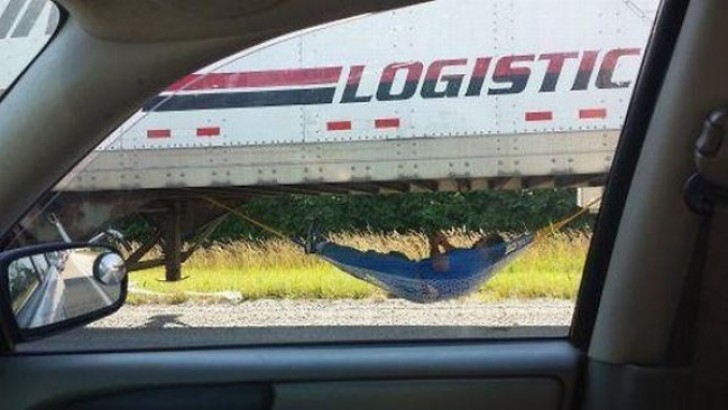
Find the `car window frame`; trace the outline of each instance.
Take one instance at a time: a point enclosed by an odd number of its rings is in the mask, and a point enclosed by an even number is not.
[[[590,344],[611,257],[626,202],[651,119],[656,105],[688,7],[689,0],[662,0],[653,27],[652,34],[645,48],[646,53],[641,65],[635,86],[620,135],[612,166],[608,175],[600,211],[595,224],[594,231],[583,270],[582,280],[577,295],[573,319],[570,328],[569,339],[573,345],[582,350],[587,350]]]

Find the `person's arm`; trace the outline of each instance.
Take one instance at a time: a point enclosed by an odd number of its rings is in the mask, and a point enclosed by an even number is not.
[[[439,254],[441,253],[440,248],[442,248],[442,252],[448,252],[457,248],[451,244],[447,238],[442,232],[438,232],[438,233],[429,237],[430,247],[430,255]]]
[[[444,234],[441,234],[441,240],[440,245],[443,248],[444,252],[448,252],[453,250],[457,248],[456,247],[452,245]]]
[[[439,246],[439,243],[437,235],[432,235],[428,237],[429,247],[429,254],[430,258],[434,258],[438,256],[442,253]]]
[[[446,252],[455,248],[447,241],[447,238],[441,233],[429,237],[430,251],[430,258],[433,269],[439,272],[445,272],[449,271],[449,255],[441,251],[440,247],[442,247]]]

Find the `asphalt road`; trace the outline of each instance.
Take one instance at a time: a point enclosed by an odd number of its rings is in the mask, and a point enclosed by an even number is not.
[[[244,302],[236,305],[197,305],[189,304],[173,306],[149,305],[123,307],[119,312],[94,324],[46,339],[19,346],[19,351],[79,351],[157,349],[204,346],[278,345],[284,344],[346,342],[360,343],[385,341],[396,342],[419,340],[434,340],[542,337],[561,337],[567,334],[573,308],[572,302],[543,300],[529,301],[509,301],[494,303],[470,302],[445,302],[429,305],[418,305],[399,300],[375,301],[360,300],[320,301],[269,300]]]

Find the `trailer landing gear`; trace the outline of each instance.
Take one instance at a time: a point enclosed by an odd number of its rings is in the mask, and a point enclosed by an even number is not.
[[[185,213],[195,208],[181,201],[166,202],[160,212],[146,213],[145,217],[154,228],[154,233],[127,258],[127,265],[130,271],[142,270],[162,266],[166,267],[164,281],[169,282],[174,282],[186,279],[182,275],[182,266],[224,220],[228,217],[229,213],[219,214],[196,228],[185,233]],[[162,249],[161,258],[141,260],[156,246]],[[193,218],[186,218],[188,221]]]

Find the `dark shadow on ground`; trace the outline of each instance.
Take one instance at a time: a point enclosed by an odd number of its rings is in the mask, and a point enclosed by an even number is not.
[[[179,320],[182,315],[180,314],[167,314],[163,315],[159,315],[151,316],[144,325],[145,328],[156,329],[160,329],[168,327],[174,327],[189,328],[189,325]]]

